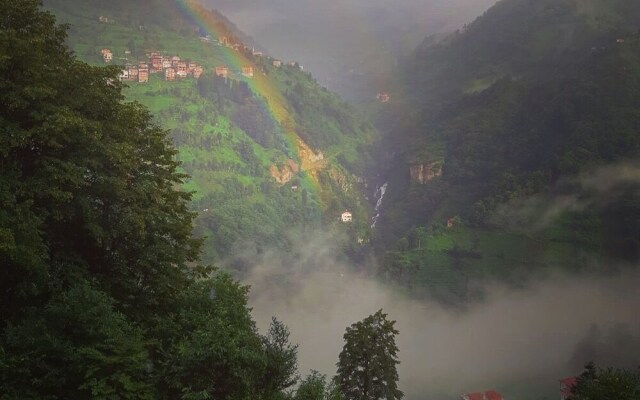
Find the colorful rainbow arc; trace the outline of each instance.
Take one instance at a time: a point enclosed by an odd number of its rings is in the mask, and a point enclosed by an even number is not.
[[[281,92],[270,79],[262,74],[253,61],[242,52],[230,48],[223,47],[219,48],[223,55],[226,65],[231,70],[239,71],[244,67],[250,66],[254,68],[254,77],[247,80],[249,87],[258,98],[267,112],[280,127],[285,134],[290,150],[297,150],[299,146],[299,141],[295,131],[295,119],[287,109],[286,102]],[[221,23],[217,21],[212,13],[195,0],[174,0],[180,11],[192,22],[197,25],[201,32],[206,34],[217,40],[228,35]]]

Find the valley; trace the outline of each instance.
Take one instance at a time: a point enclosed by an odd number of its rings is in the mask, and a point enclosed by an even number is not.
[[[601,400],[592,394],[640,389],[640,6],[626,0],[414,1],[386,14],[383,2],[341,1],[317,13],[316,21],[306,15],[320,5],[306,1],[292,6],[291,15],[282,15],[287,4],[276,0],[272,6],[220,0],[4,0],[7,15],[0,18],[0,399],[543,400],[572,395],[572,400]],[[371,379],[365,366],[354,366],[361,349],[365,359],[384,359]],[[361,8],[375,23],[371,31],[344,10]],[[306,36],[326,32],[328,37],[305,46]],[[370,358],[369,344],[386,343]],[[335,31],[322,24],[335,15]]]

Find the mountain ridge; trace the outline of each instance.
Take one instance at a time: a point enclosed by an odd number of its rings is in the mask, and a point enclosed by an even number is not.
[[[550,1],[503,0],[467,27],[443,40],[426,40],[416,52],[414,60],[404,66],[411,88],[405,98],[398,92],[402,104],[413,104],[411,115],[382,142],[380,157],[390,157],[385,179],[390,182],[377,236],[377,247],[387,254],[381,274],[391,276],[405,270],[407,282],[440,278],[455,282],[448,299],[465,299],[464,275],[480,279],[510,279],[553,269],[606,268],[607,262],[617,264],[635,263],[640,255],[640,234],[635,227],[635,211],[640,205],[633,196],[634,182],[621,182],[613,175],[609,179],[622,185],[607,198],[604,192],[589,192],[583,184],[605,167],[623,171],[640,156],[640,146],[634,126],[640,121],[633,105],[638,103],[640,7],[625,1],[589,1],[589,6],[572,0]],[[542,229],[535,228],[535,217],[568,199],[577,200],[559,211]],[[578,199],[588,199],[583,207]]]

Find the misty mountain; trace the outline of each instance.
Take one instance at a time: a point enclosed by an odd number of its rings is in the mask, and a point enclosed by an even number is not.
[[[367,1],[359,0],[343,0],[330,2],[315,0],[292,1],[286,0],[259,2],[248,0],[207,0],[203,2],[222,11],[277,56],[298,61],[313,72],[322,84],[348,97],[369,97],[381,88],[366,86],[385,85],[388,81],[388,75],[396,65],[397,59],[410,54],[426,35],[453,31],[474,18],[495,2],[494,0],[410,0],[395,2],[384,0]]]
[[[384,275],[406,270],[406,281],[415,284],[416,276],[429,281],[435,291],[443,289],[439,282],[449,282],[453,291],[441,295],[456,298],[475,295],[465,282],[490,276],[525,276],[561,266],[570,269],[607,268],[612,264],[637,262],[640,257],[640,244],[637,160],[640,155],[640,136],[636,133],[640,120],[636,105],[640,100],[640,4],[626,1],[503,0],[463,30],[443,39],[427,38],[403,67],[406,89],[392,95],[399,98],[393,112],[403,117],[380,147],[379,158],[392,167],[385,172],[389,185],[378,232],[381,247],[396,243],[386,262]]]

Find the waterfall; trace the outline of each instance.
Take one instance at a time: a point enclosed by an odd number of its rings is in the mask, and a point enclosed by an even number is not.
[[[380,210],[388,185],[388,183],[384,183],[383,185],[377,188],[375,193],[374,196],[377,200],[374,210],[376,214],[372,219],[372,223],[371,228],[375,228],[377,222],[380,215]]]

